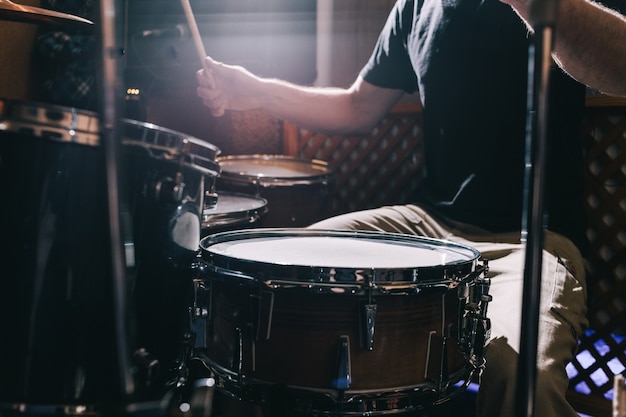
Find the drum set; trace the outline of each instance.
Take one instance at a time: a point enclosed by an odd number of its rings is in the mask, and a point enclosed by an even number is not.
[[[489,336],[487,265],[476,250],[447,241],[378,232],[334,231],[302,228],[326,215],[333,181],[333,172],[325,163],[274,155],[220,156],[220,150],[210,143],[151,123],[119,118],[121,147],[119,151],[121,248],[124,257],[124,284],[115,283],[115,242],[110,233],[111,220],[102,114],[45,103],[0,98],[0,184],[5,192],[0,211],[2,286],[0,293],[0,321],[4,339],[0,361],[0,416],[106,416],[111,415],[200,416],[241,414],[241,403],[270,415],[365,416],[416,412],[445,402],[460,394],[483,369],[483,349]],[[37,23],[92,24],[80,17],[0,1],[0,18]]]

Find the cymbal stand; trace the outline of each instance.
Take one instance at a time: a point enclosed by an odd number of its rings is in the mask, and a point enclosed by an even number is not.
[[[117,393],[124,398],[133,393],[135,389],[130,370],[130,354],[127,324],[128,313],[127,309],[126,276],[126,259],[123,249],[121,206],[122,206],[119,176],[121,145],[121,138],[119,124],[119,110],[121,106],[121,62],[122,50],[117,40],[115,0],[100,0],[98,11],[100,31],[96,31],[97,44],[100,48],[97,69],[100,83],[98,92],[101,136],[101,141],[104,152],[107,188],[111,258],[114,318],[116,334],[116,355],[118,359],[121,392]]]
[[[544,239],[544,196],[546,149],[548,130],[548,105],[550,68],[552,61],[551,57],[554,41],[554,28],[557,11],[557,0],[533,0],[529,2],[530,14],[530,22],[535,31],[534,40],[529,47],[528,102],[524,196],[524,209],[522,223],[522,240],[526,245],[523,288],[522,317],[520,337],[520,349],[517,369],[516,402],[515,407],[516,417],[530,417],[534,415],[537,362],[538,332],[541,287],[542,255]]]

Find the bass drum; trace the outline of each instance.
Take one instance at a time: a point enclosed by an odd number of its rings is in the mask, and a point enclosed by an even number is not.
[[[458,394],[483,366],[483,349],[488,335],[489,323],[486,317],[489,281],[482,276],[487,267],[478,264],[479,253],[471,248],[448,242],[411,236],[372,232],[320,231],[309,229],[253,229],[215,234],[202,239],[200,246],[204,269],[197,282],[196,313],[196,322],[204,321],[206,330],[197,353],[223,393],[248,403],[287,409],[291,413],[310,415],[356,415],[387,414],[419,410],[443,403]]]
[[[219,175],[218,149],[211,145],[159,127],[130,120],[122,121],[121,189],[121,222],[124,226],[127,269],[127,300],[118,299],[114,290],[104,153],[100,143],[100,127],[97,115],[88,111],[39,103],[0,99],[0,184],[5,194],[0,209],[0,261],[4,286],[0,294],[0,326],[12,342],[4,344],[0,362],[0,413],[44,413],[60,415],[78,412],[97,412],[98,406],[137,401],[160,400],[166,379],[180,353],[179,343],[185,330],[192,287],[189,263],[197,257],[204,189]],[[119,307],[129,312],[122,326],[115,318]],[[125,341],[128,352],[120,353],[119,343]],[[130,375],[138,376],[132,383],[122,383]]]

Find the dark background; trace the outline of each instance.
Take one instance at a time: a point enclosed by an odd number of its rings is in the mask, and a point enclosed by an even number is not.
[[[316,79],[316,0],[203,0],[190,2],[207,54],[218,60],[231,64],[242,65],[259,75],[279,78],[303,84],[310,84]],[[124,42],[126,47],[125,76],[128,85],[141,88],[148,93],[158,93],[168,87],[186,82],[194,82],[193,74],[202,66],[188,27],[182,6],[179,1],[124,0]],[[182,29],[182,35],[145,36],[144,31],[163,29],[174,32],[177,25]]]

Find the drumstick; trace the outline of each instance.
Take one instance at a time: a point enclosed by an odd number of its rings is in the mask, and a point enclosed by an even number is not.
[[[206,64],[205,58],[208,57],[204,46],[202,40],[189,0],[181,0],[181,4],[185,13],[186,19],[190,28],[195,47],[201,64],[208,79],[209,80],[210,88],[215,88],[216,84],[210,68]],[[216,116],[224,115],[224,109],[220,107],[220,109],[212,110],[212,114]]]

